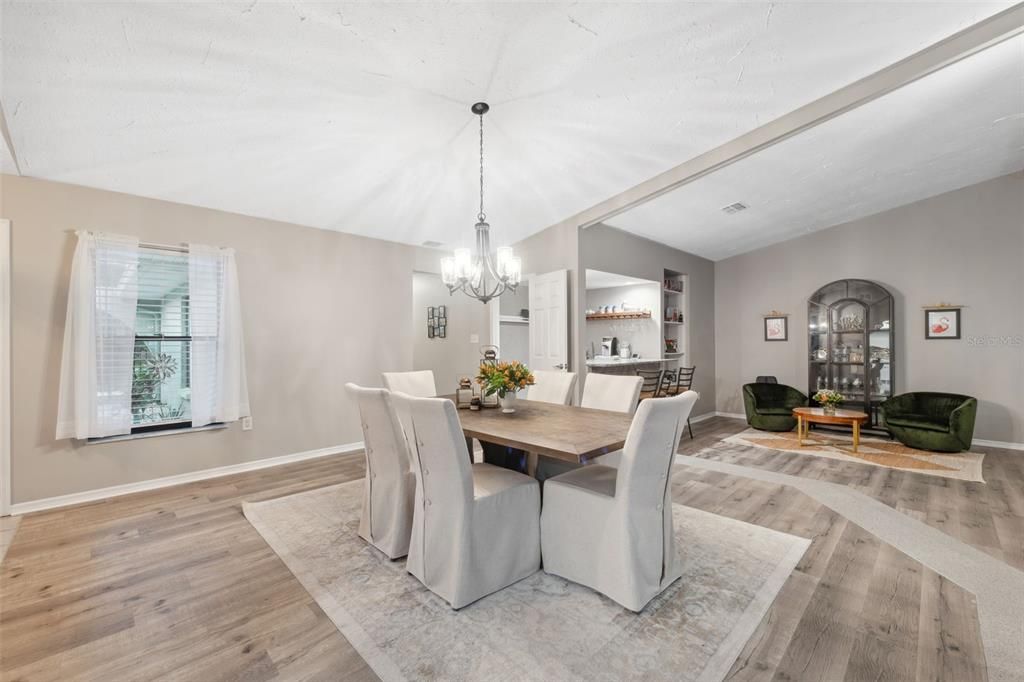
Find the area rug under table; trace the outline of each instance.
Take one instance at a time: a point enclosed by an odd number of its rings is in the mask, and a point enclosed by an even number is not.
[[[243,504],[243,512],[372,669],[384,680],[619,680],[629,678],[656,680],[722,680],[811,541],[680,505],[673,505],[677,543],[684,561],[684,576],[637,615],[588,589],[542,571],[456,612],[405,571],[405,560],[390,561],[357,536],[363,481],[355,481],[268,501]]]
[[[784,432],[774,432],[749,429],[724,439],[723,442],[867,464],[935,476],[971,481],[984,482],[982,474],[983,453],[970,452],[952,453],[938,453],[912,448],[893,440],[873,437],[860,437],[857,452],[853,452],[852,436],[830,432],[811,431],[801,447],[796,431]]]

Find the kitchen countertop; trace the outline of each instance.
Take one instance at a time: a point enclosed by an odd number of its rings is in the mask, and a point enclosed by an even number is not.
[[[588,367],[610,367],[627,366],[648,363],[663,363],[672,361],[677,358],[642,358],[620,359],[612,359],[593,359],[585,361]]]

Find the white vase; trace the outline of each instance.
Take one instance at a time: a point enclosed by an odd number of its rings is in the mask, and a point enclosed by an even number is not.
[[[504,397],[501,397],[499,401],[502,409],[502,413],[510,414],[515,412],[516,396],[516,392],[507,392]]]

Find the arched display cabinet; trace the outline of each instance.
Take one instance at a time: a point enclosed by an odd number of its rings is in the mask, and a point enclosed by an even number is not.
[[[808,395],[825,388],[840,391],[846,398],[842,406],[848,409],[861,409],[869,415],[868,428],[880,428],[879,405],[894,394],[895,329],[893,297],[885,288],[873,282],[857,279],[844,279],[832,282],[820,288],[808,299],[809,367]]]

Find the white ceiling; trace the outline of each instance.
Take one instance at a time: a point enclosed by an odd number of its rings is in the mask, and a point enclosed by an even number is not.
[[[597,289],[633,285],[646,285],[657,284],[657,282],[652,281],[619,274],[590,269],[585,270],[585,285],[586,289]]]
[[[856,219],[1005,174],[1024,169],[1024,35],[995,46],[808,131],[613,218],[607,223],[713,260],[717,260]],[[747,204],[749,209],[731,215],[720,209],[735,202]]]
[[[0,96],[23,174],[417,244],[430,239],[452,246],[471,242],[476,200],[476,125],[467,108],[475,100],[488,99],[488,214],[499,243],[520,239],[991,15],[1011,3],[568,3],[363,4],[246,1],[239,3],[4,3],[2,7],[3,81]]]

